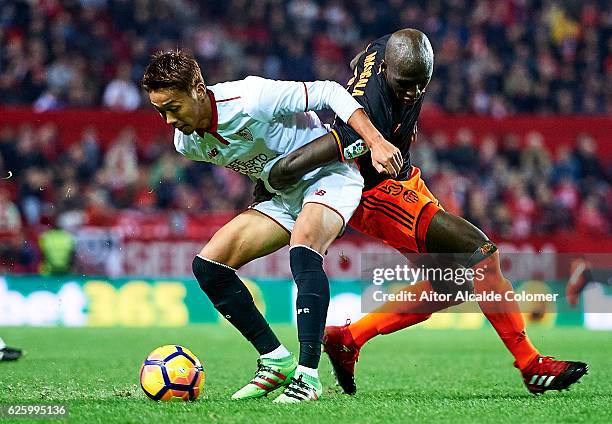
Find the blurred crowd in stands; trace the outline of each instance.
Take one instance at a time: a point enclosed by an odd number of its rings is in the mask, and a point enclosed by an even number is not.
[[[7,125],[0,129],[0,173],[6,178],[0,181],[0,231],[19,234],[23,228],[55,223],[69,229],[85,225],[109,225],[114,223],[119,210],[133,210],[148,214],[157,211],[177,211],[189,215],[205,212],[233,212],[243,210],[252,200],[252,183],[244,176],[228,169],[186,159],[175,152],[172,144],[164,137],[138,144],[136,131],[129,127],[124,128],[106,150],[102,149],[95,128],[86,127],[79,142],[63,147],[53,123],[35,127],[26,124],[17,128]],[[429,134],[420,132],[413,148],[412,161],[422,169],[426,182],[447,210],[466,217],[489,233],[504,237],[518,238],[570,230],[597,235],[612,234],[612,161],[598,155],[596,141],[586,133],[579,135],[574,146],[558,145],[553,152],[546,145],[541,134],[534,131],[527,134],[523,140],[511,132],[500,139],[490,134],[477,143],[470,129],[462,128],[456,134],[440,131]]]
[[[402,27],[418,27],[430,37],[435,51],[435,72],[428,90],[426,107],[451,112],[473,112],[478,114],[500,116],[517,112],[607,114],[612,113],[612,2],[604,0],[383,0],[229,0],[225,1],[167,0],[0,0],[0,97],[2,104],[33,105],[37,110],[100,106],[124,110],[147,107],[138,84],[151,53],[156,50],[180,48],[193,53],[200,59],[208,83],[237,79],[252,74],[273,78],[302,80],[325,79],[345,81],[349,75],[348,61],[371,40]]]

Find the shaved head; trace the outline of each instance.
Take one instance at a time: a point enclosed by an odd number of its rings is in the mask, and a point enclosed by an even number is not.
[[[385,54],[385,58],[386,70],[389,84],[400,99],[406,97],[402,92],[404,87],[400,87],[409,83],[417,84],[416,91],[423,91],[430,80],[433,70],[434,55],[430,41],[424,33],[415,29],[408,28],[400,30],[392,34],[387,42]]]

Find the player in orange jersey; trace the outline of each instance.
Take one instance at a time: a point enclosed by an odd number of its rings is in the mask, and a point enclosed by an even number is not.
[[[415,29],[404,29],[374,41],[350,63],[354,72],[347,89],[363,107],[379,131],[403,153],[403,165],[398,169],[384,167],[372,161],[366,145],[350,127],[336,119],[330,133],[317,139],[280,160],[264,173],[264,184],[270,192],[292,184],[304,173],[330,162],[355,159],[365,182],[361,203],[349,223],[355,229],[383,241],[401,252],[455,254],[457,265],[482,272],[483,278],[473,282],[475,295],[493,291],[502,294],[513,290],[510,282],[502,276],[498,249],[484,233],[466,220],[445,211],[421,178],[420,169],[411,165],[409,149],[416,136],[418,118],[426,89],[433,73],[433,50],[425,34]],[[561,361],[540,354],[530,341],[525,331],[525,323],[517,302],[513,300],[497,302],[481,300],[479,306],[515,359],[514,364],[520,371],[528,390],[533,393],[565,389],[582,377],[589,367],[583,362]],[[354,367],[363,343],[380,334],[389,334],[428,319],[432,313],[452,305],[448,302],[412,302],[400,304],[387,304],[354,323],[339,327],[326,327],[324,347],[330,358],[339,383],[347,394],[355,394]],[[424,280],[404,289],[417,294],[434,290],[437,282]],[[395,176],[392,180],[384,171]]]

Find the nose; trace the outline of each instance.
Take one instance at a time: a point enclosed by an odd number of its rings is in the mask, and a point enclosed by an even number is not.
[[[173,124],[177,122],[177,119],[171,114],[167,112],[166,113],[166,120],[167,124],[173,125]]]
[[[422,91],[419,85],[417,85],[412,88],[406,92],[406,99],[412,100],[416,100],[417,99],[422,95]]]

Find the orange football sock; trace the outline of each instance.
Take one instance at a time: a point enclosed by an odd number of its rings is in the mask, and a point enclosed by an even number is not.
[[[513,290],[511,283],[503,277],[500,266],[499,251],[474,266],[475,271],[481,267],[483,278],[474,277],[474,294],[493,291],[502,295],[502,302],[486,301],[480,301],[479,305],[484,314],[492,325],[507,348],[515,358],[515,365],[520,369],[525,368],[539,353],[526,334],[524,319],[517,302],[513,300],[505,300],[505,293]]]
[[[417,324],[426,320],[430,317],[432,313],[444,308],[449,305],[438,305],[433,302],[419,301],[420,293],[427,291],[432,291],[432,287],[429,281],[425,280],[412,285],[407,286],[401,290],[405,292],[410,292],[415,294],[415,301],[397,302],[387,302],[375,311],[368,314],[355,323],[350,324],[348,328],[352,336],[357,347],[361,348],[367,341],[380,334],[389,334],[407,327]]]

